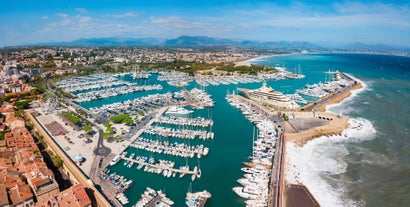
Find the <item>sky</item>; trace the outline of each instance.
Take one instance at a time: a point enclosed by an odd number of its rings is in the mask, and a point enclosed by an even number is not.
[[[381,44],[410,47],[410,0],[392,1],[334,1],[330,0],[292,1],[273,0],[269,1],[243,0],[204,0],[200,1],[166,0],[55,0],[0,0],[0,46],[11,46],[38,43],[62,42],[85,38],[115,37],[138,38],[151,37],[169,39],[184,35],[249,40],[274,41],[304,41],[322,44],[344,44],[361,42],[367,44]]]

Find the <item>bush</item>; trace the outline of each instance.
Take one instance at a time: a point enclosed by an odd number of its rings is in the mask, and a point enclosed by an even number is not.
[[[73,114],[72,113],[63,111],[62,114],[68,118],[69,120],[75,124],[79,124],[81,122],[79,117],[78,117]]]
[[[92,126],[90,125],[85,125],[83,128],[83,130],[87,133],[91,131],[92,130]]]

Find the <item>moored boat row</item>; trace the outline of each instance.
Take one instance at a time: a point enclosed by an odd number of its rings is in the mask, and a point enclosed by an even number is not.
[[[162,116],[155,120],[156,123],[161,123],[177,125],[186,126],[194,126],[205,127],[212,126],[213,124],[213,120],[200,117],[194,118],[177,117],[169,116]]]
[[[147,187],[143,194],[141,194],[141,199],[131,207],[139,207],[152,206],[165,207],[169,207],[174,205],[174,203],[171,199],[167,198],[165,193],[161,191],[162,190],[157,191],[151,188]]]
[[[249,162],[244,162],[245,167],[240,169],[245,173],[244,177],[237,180],[240,185],[242,186],[234,187],[233,190],[236,194],[244,199],[247,206],[263,207],[268,205],[269,185],[273,160],[275,152],[276,142],[278,138],[278,125],[274,122],[270,120],[261,112],[260,112],[255,108],[234,98],[234,96],[227,96],[228,102],[242,111],[244,115],[254,123],[257,130],[253,133],[257,134],[257,138],[253,137],[252,154],[249,158]]]
[[[214,137],[214,133],[212,132],[208,132],[204,130],[199,130],[179,129],[175,129],[157,126],[150,126],[145,132],[149,134],[155,135],[159,135],[165,137],[173,137],[187,139],[193,139],[197,138],[202,139],[213,139]]]
[[[135,148],[145,150],[151,152],[170,155],[175,156],[184,157],[188,157],[192,158],[196,154],[198,158],[202,156],[206,156],[209,152],[209,148],[202,146],[204,145],[189,146],[188,144],[173,142],[175,143],[170,143],[167,141],[161,141],[149,139],[141,137],[138,137],[130,146]]]

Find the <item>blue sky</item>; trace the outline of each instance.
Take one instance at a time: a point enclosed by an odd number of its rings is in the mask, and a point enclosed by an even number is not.
[[[310,1],[299,1],[205,0],[201,1],[163,0],[133,0],[125,1],[119,0],[113,1],[69,0],[65,1],[57,0],[8,1],[1,0],[0,15],[0,46],[9,46],[33,43],[70,41],[81,38],[108,37],[126,37],[137,38],[148,37],[173,38],[183,35],[197,35],[224,38],[256,40],[289,41],[306,41],[317,43],[341,44],[359,42],[373,44],[379,44],[398,45],[410,47],[410,1],[328,1],[324,0]]]

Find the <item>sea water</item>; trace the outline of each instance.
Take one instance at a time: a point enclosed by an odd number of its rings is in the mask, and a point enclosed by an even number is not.
[[[299,66],[306,78],[294,80],[268,81],[268,85],[286,94],[294,93],[296,89],[302,88],[307,84],[324,82],[326,78],[325,71],[336,70],[348,73],[361,80],[367,86],[358,93],[340,104],[329,107],[330,111],[350,116],[352,125],[340,135],[319,138],[309,142],[302,149],[290,144],[288,148],[288,164],[290,171],[287,180],[294,183],[301,182],[306,185],[322,206],[395,206],[410,203],[410,169],[410,121],[408,116],[410,112],[410,58],[379,55],[347,54],[308,54],[304,55],[275,56],[256,60],[255,63],[276,66],[284,66],[290,71],[296,71]],[[224,98],[227,92],[232,93],[237,87],[254,88],[260,87],[261,83],[212,86],[204,88],[216,102],[215,107],[211,109],[196,110],[192,116],[212,117],[214,124],[212,130],[216,137],[212,140],[199,141],[194,144],[202,144],[210,148],[208,156],[188,159],[147,153],[132,149],[128,151],[152,156],[156,159],[168,159],[184,165],[187,160],[191,168],[200,164],[203,176],[192,183],[192,191],[208,190],[213,196],[208,202],[207,206],[219,207],[224,206],[245,206],[244,201],[233,192],[232,188],[240,185],[235,181],[243,175],[240,169],[251,153],[252,137],[252,125],[239,111],[228,104]],[[134,183],[126,193],[130,200],[129,207],[138,200],[146,187],[165,190],[168,196],[176,202],[175,206],[185,206],[184,197],[190,185],[190,176],[165,178],[161,175],[153,174],[136,169],[137,164],[130,168],[123,167],[122,161],[110,169],[130,179],[134,179]],[[157,82],[155,75],[148,80],[149,84],[162,84],[165,88],[160,91],[137,92],[107,99],[81,103],[85,108],[132,99],[154,93],[164,93],[182,89],[169,86],[164,82]],[[186,89],[199,86],[192,82]]]
[[[348,73],[364,82],[365,87],[351,97],[339,104],[328,107],[330,111],[350,116],[351,126],[340,135],[319,138],[311,141],[302,147],[297,147],[291,144],[287,146],[288,154],[288,166],[291,172],[286,179],[294,184],[300,182],[306,185],[322,206],[393,206],[408,205],[410,201],[410,142],[410,106],[410,58],[383,55],[349,54],[310,54],[275,57],[263,59],[260,63],[272,65],[285,65],[293,69],[299,64],[308,77],[313,76],[319,77],[324,71],[337,70]]]

